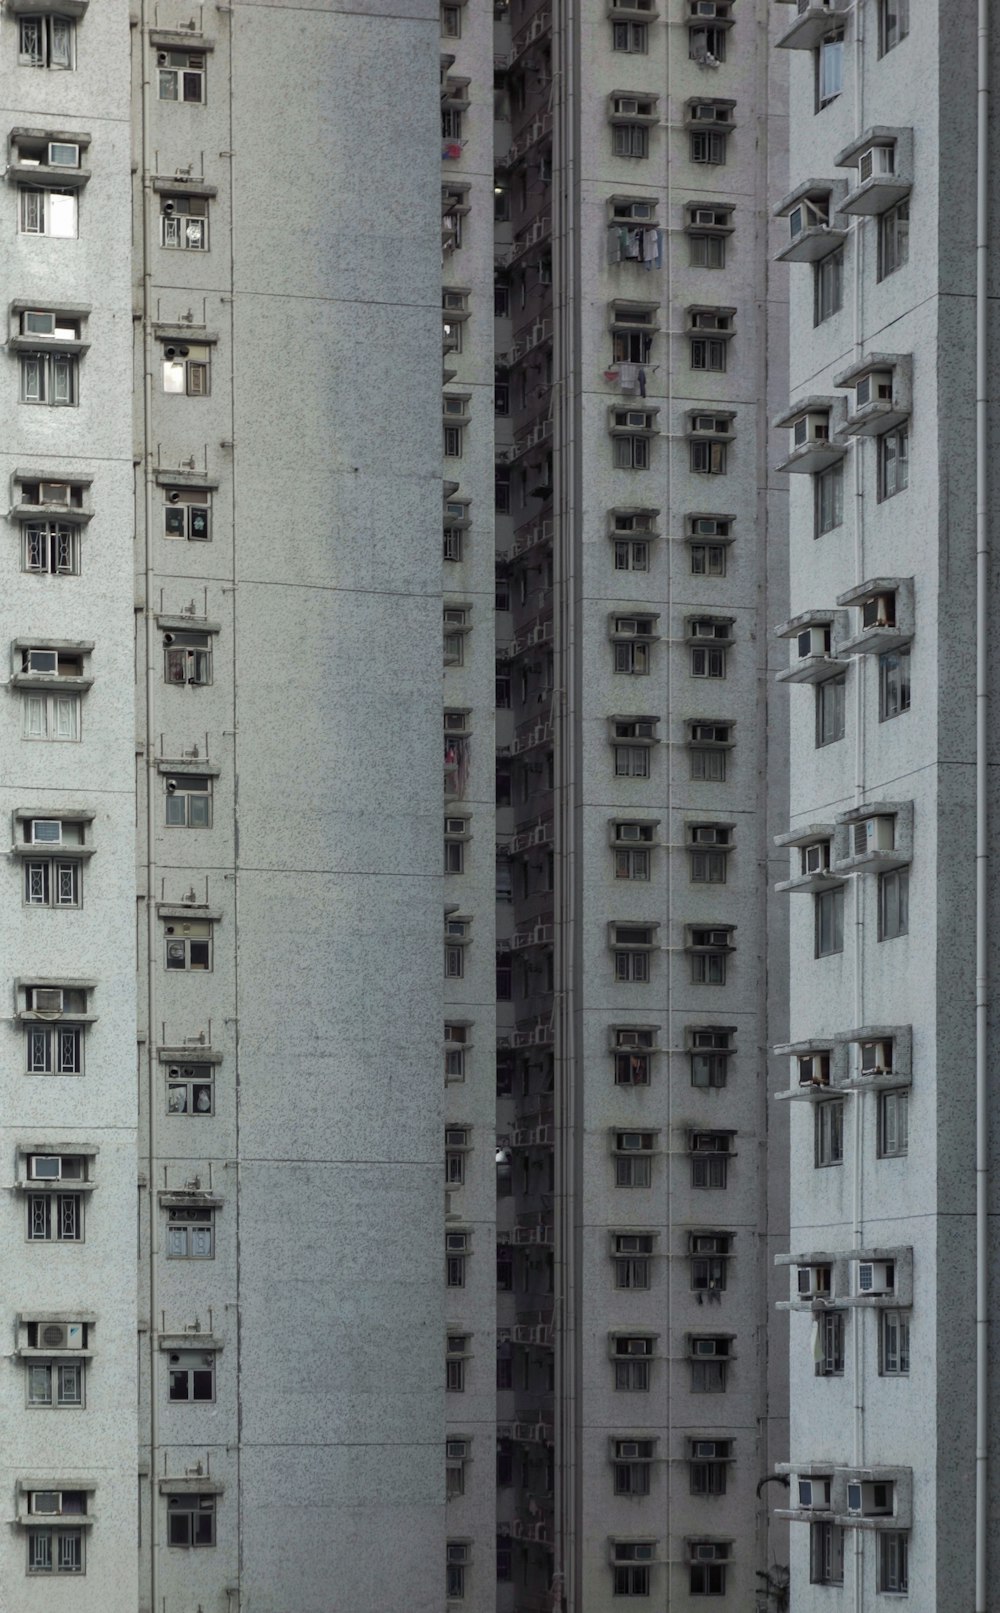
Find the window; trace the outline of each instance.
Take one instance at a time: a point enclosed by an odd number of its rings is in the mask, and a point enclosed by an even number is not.
[[[822,40],[816,52],[816,111],[820,110],[841,94],[843,86],[844,30],[835,31]]]
[[[881,215],[878,222],[878,280],[883,279],[907,263],[909,252],[909,200],[904,200]]]
[[[636,1188],[650,1187],[652,1180],[652,1159],[655,1143],[655,1134],[651,1132],[640,1132],[627,1131],[614,1133],[613,1147],[615,1170],[615,1187]]]
[[[839,312],[842,306],[843,274],[844,255],[841,247],[816,263],[814,270],[814,325],[818,325]]]
[[[613,669],[616,674],[645,675],[650,671],[650,643],[638,638],[620,639],[613,643]],[[620,618],[614,623],[617,629]]]
[[[879,941],[897,938],[908,933],[908,891],[909,873],[907,868],[901,868],[881,874],[878,879],[878,937]]]
[[[79,1193],[49,1192],[42,1193],[28,1193],[27,1198],[27,1237],[29,1241],[83,1242],[83,1195]]]
[[[166,1253],[168,1259],[214,1259],[214,1209],[209,1206],[182,1206],[167,1208]]]
[[[465,1493],[465,1467],[469,1452],[469,1441],[462,1439],[447,1439],[446,1444],[446,1499],[450,1500]]]
[[[469,1563],[469,1547],[465,1542],[447,1541],[446,1546],[446,1598],[456,1600],[464,1600],[466,1591],[466,1574]]]
[[[843,1162],[843,1137],[844,1105],[842,1100],[817,1103],[814,1109],[814,1163],[816,1167],[838,1165]]]
[[[879,55],[883,55],[897,46],[909,34],[909,0],[880,0],[879,11]]]
[[[159,100],[203,104],[206,99],[205,71],[206,67],[206,56],[204,52],[160,51],[157,55],[157,91]]]
[[[618,435],[613,438],[613,462],[615,467],[630,470],[648,469],[650,461],[650,446],[648,438],[642,436]]]
[[[689,1342],[692,1393],[722,1393],[726,1392],[730,1349],[730,1339],[717,1336],[693,1336]]]
[[[841,1311],[824,1311],[817,1317],[818,1337],[815,1371],[817,1376],[840,1376],[844,1373],[845,1343],[845,1313]]]
[[[726,678],[726,650],[722,648],[713,648],[702,646],[691,646],[690,668],[691,676],[700,678],[721,679]]]
[[[726,164],[726,148],[727,136],[723,131],[715,130],[711,131],[691,131],[690,136],[690,159],[692,163],[722,165]]]
[[[690,1444],[689,1477],[691,1494],[702,1496],[725,1495],[727,1488],[727,1468],[732,1454],[732,1442],[728,1440],[707,1440],[691,1439]]]
[[[495,469],[495,512],[506,514],[510,513],[510,467],[497,465]]]
[[[842,739],[845,733],[846,673],[833,678],[824,680],[816,685],[816,732],[815,743],[818,748]]]
[[[72,70],[75,65],[75,23],[71,18],[54,14],[22,14],[17,18],[18,30],[18,64],[38,68]]]
[[[31,859],[24,863],[24,901],[26,905],[50,907],[79,907],[81,903],[81,867],[78,861],[66,862],[55,859]]]
[[[615,365],[624,363],[645,364],[649,361],[653,338],[650,332],[615,330],[612,339],[612,360]]]
[[[703,65],[718,65],[726,60],[726,29],[715,26],[697,26],[689,28],[689,58]]]
[[[638,54],[646,54],[648,49],[648,25],[644,23],[621,22],[612,20],[612,47],[614,51]]]
[[[84,1404],[84,1377],[85,1361],[71,1362],[45,1362],[29,1359],[27,1363],[26,1397],[28,1406],[62,1409],[82,1408]]]
[[[878,1157],[902,1157],[908,1153],[908,1090],[891,1090],[878,1094],[878,1138],[877,1147]]]
[[[210,777],[184,774],[167,775],[165,780],[166,800],[166,825],[194,828],[211,828],[212,816],[212,782]]]
[[[650,1570],[648,1566],[634,1565],[624,1565],[616,1562],[613,1568],[613,1587],[615,1597],[650,1597]]]
[[[613,1455],[614,1495],[644,1496],[650,1494],[651,1467],[656,1442],[651,1439],[615,1439],[613,1443]]]
[[[37,1527],[32,1524],[28,1529],[28,1547],[27,1570],[28,1574],[82,1574],[84,1570],[84,1531],[80,1528],[53,1528]],[[44,1511],[50,1511],[49,1498],[53,1495],[59,1495],[58,1511],[63,1515],[86,1515],[86,1496],[84,1492],[33,1492],[28,1493],[29,1507],[39,1498],[44,1498]]]
[[[442,4],[440,12],[441,35],[445,38],[454,39],[461,39],[462,25],[462,4]]]
[[[50,575],[78,575],[80,568],[80,554],[79,533],[77,527],[56,521],[22,523],[21,569],[25,572]]]
[[[645,541],[635,541],[621,540],[614,543],[614,566],[617,571],[647,571],[649,567],[649,544]]]
[[[650,760],[648,748],[625,745],[615,745],[614,750],[616,776],[625,777],[648,778],[650,774]]]
[[[697,1235],[692,1235],[692,1248],[697,1250],[704,1244],[714,1244],[721,1252],[714,1254],[693,1254],[690,1263],[692,1291],[698,1293],[721,1293],[726,1290],[729,1243],[729,1238],[719,1235]]]
[[[727,466],[727,443],[712,441],[691,441],[689,445],[690,455],[690,469],[693,474],[708,475],[719,475],[726,474]]]
[[[443,452],[445,457],[461,458],[463,454],[463,441],[464,427],[455,425],[446,425],[443,429]]]
[[[720,1088],[725,1086],[727,1081],[729,1057],[732,1050],[732,1032],[724,1028],[702,1027],[690,1031],[690,1076],[692,1086],[703,1088]]]
[[[626,158],[646,158],[648,154],[648,128],[644,125],[619,124],[612,127],[612,147],[613,155]]]
[[[881,1592],[908,1595],[908,1533],[901,1531],[879,1531],[877,1535],[878,1565],[877,1589]]]
[[[819,958],[843,952],[844,892],[842,887],[817,892],[814,896],[814,957]]]
[[[810,1583],[841,1585],[844,1579],[844,1532],[842,1527],[831,1523],[810,1523]]]
[[[881,1310],[879,1314],[879,1373],[885,1376],[908,1376],[910,1368],[910,1312],[897,1310]]]
[[[83,1026],[30,1024],[26,1028],[26,1074],[79,1075],[83,1073]]]
[[[726,260],[726,237],[721,235],[712,235],[690,232],[688,237],[689,243],[689,266],[709,269],[724,269]]]
[[[612,1234],[614,1286],[619,1290],[647,1290],[650,1286],[653,1234],[629,1233],[630,1234]]]
[[[496,1575],[498,1583],[508,1583],[512,1581],[512,1546],[509,1536],[497,1534],[496,1543]]]
[[[611,926],[610,944],[614,954],[614,977],[616,981],[648,982],[650,975],[650,955],[656,944],[656,926],[617,923]]]
[[[690,1138],[691,1170],[691,1183],[693,1188],[706,1189],[726,1189],[728,1181],[728,1166],[730,1155],[730,1133],[694,1132]]]
[[[457,107],[450,107],[444,106],[441,113],[441,125],[442,139],[451,142],[462,142],[463,110]]]
[[[41,188],[19,185],[18,190],[18,228],[20,233],[49,236],[55,238],[76,238],[78,234],[77,191]]]
[[[708,749],[693,745],[689,750],[691,780],[701,781],[725,782],[727,767],[725,750]]]
[[[616,1085],[628,1086],[649,1085],[651,1072],[651,1051],[653,1047],[655,1033],[651,1030],[616,1028],[613,1033],[614,1078]]]
[[[647,1335],[631,1336],[616,1335],[613,1340],[614,1386],[617,1392],[648,1392],[650,1385],[650,1373],[655,1341],[653,1337]]]
[[[731,930],[725,929],[707,929],[692,927],[689,931],[688,948],[691,958],[691,981],[696,984],[724,985],[726,981],[728,953],[733,950]]]
[[[167,1113],[175,1115],[210,1115],[214,1113],[214,1068],[212,1064],[196,1062],[188,1064],[171,1064],[166,1067],[166,1097]]]
[[[75,354],[51,352],[21,352],[20,359],[21,402],[28,404],[55,406],[75,406],[78,400],[77,389],[78,360]]]
[[[900,649],[883,652],[878,658],[879,674],[879,721],[886,721],[910,709],[911,684],[910,679],[910,665],[911,653],[909,645]]]
[[[209,201],[207,197],[175,194],[160,196],[160,245],[169,249],[207,251],[209,247]]]
[[[168,394],[202,398],[210,394],[210,346],[204,343],[186,343],[178,341],[163,345],[162,371],[163,391]]]
[[[724,373],[727,368],[727,342],[721,339],[699,337],[690,339],[690,363],[693,370]]]
[[[23,738],[31,740],[75,741],[80,739],[81,715],[80,696],[73,694],[61,694],[23,693],[22,698]]]
[[[211,536],[211,493],[204,489],[180,487],[164,487],[164,537],[171,539],[185,539],[189,541],[209,541]]]
[[[466,1280],[466,1264],[469,1251],[469,1233],[461,1231],[447,1232],[445,1237],[446,1249],[446,1286],[452,1288],[464,1288]]]
[[[508,318],[510,314],[510,289],[508,285],[501,282],[494,282],[494,318]]]
[[[208,920],[188,920],[174,919],[164,925],[164,962],[167,970],[189,972],[212,971],[212,922]]]
[[[216,1499],[214,1495],[194,1494],[177,1494],[167,1496],[167,1546],[190,1547],[210,1547],[216,1544]]]
[[[724,1595],[726,1590],[726,1563],[691,1563],[689,1570],[689,1589],[691,1595]]]
[[[170,1402],[213,1402],[215,1398],[215,1353],[195,1350],[170,1352],[168,1371],[168,1398]]]
[[[164,633],[164,677],[166,683],[177,685],[209,685],[212,681],[212,639],[209,634],[180,631]]]
[[[878,496],[880,502],[887,499],[908,487],[908,428],[904,426],[885,433],[878,438]]]
[[[456,1393],[465,1392],[466,1359],[468,1354],[469,1335],[459,1334],[449,1334],[446,1338],[446,1392]]]
[[[446,1185],[450,1187],[463,1185],[465,1180],[466,1156],[470,1146],[468,1129],[464,1127],[445,1127],[445,1167]]]

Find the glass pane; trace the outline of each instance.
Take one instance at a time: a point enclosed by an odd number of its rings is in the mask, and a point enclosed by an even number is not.
[[[186,822],[186,805],[187,797],[182,794],[168,794],[166,798],[166,824],[184,826]]]
[[[25,17],[20,20],[19,29],[19,56],[22,62],[37,67],[44,67],[44,55],[42,21],[41,17]]]
[[[20,193],[20,228],[22,233],[43,233],[43,193],[36,190],[22,189]]]
[[[58,1059],[58,1073],[67,1074],[77,1074],[80,1070],[80,1032],[75,1029],[58,1031],[57,1055]]]
[[[27,1067],[28,1073],[49,1073],[50,1067],[50,1050],[49,1032],[43,1028],[33,1028],[28,1030],[27,1039]]]
[[[211,1258],[212,1254],[213,1233],[211,1227],[196,1227],[190,1228],[191,1255],[195,1258]]]
[[[49,19],[50,43],[50,65],[54,68],[72,68],[72,20],[54,16]]]
[[[58,1404],[64,1406],[72,1406],[83,1405],[82,1363],[67,1364],[58,1367]]]
[[[182,1226],[167,1226],[167,1257],[172,1258],[187,1258],[187,1229]]]
[[[30,1364],[28,1370],[28,1400],[31,1405],[46,1405],[51,1404],[51,1368],[46,1365]]]
[[[185,367],[183,361],[163,360],[163,385],[165,393],[176,394],[183,394],[185,389]]]
[[[22,390],[22,397],[24,401],[37,403],[43,401],[43,371],[41,359],[36,355],[27,355],[22,358],[21,368]]]
[[[52,404],[65,405],[71,404],[73,400],[72,391],[73,370],[72,366],[73,362],[69,357],[53,356],[51,362]]]
[[[178,97],[178,74],[172,70],[160,70],[158,74],[158,98],[176,101]]]

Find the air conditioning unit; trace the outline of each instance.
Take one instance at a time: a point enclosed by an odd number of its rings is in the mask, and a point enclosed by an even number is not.
[[[830,863],[830,841],[822,841],[802,848],[802,870],[805,875],[813,875],[821,873],[829,869]]]
[[[468,1442],[464,1440],[448,1440],[446,1443],[446,1459],[455,1461],[467,1459],[468,1454]]]
[[[461,292],[447,291],[443,292],[443,306],[444,310],[460,311],[464,311],[465,307],[465,294]]]
[[[82,1349],[84,1342],[84,1325],[79,1323],[43,1322],[36,1325],[36,1349],[63,1350]]]
[[[41,482],[39,489],[39,501],[44,504],[69,505],[70,501],[71,490],[68,484]]]
[[[692,1559],[697,1562],[723,1562],[729,1560],[729,1548],[726,1544],[711,1542],[695,1542],[692,1547]]]
[[[857,1286],[859,1295],[882,1295],[894,1292],[895,1286],[895,1271],[894,1262],[859,1262],[858,1267]]]
[[[468,1248],[467,1234],[463,1232],[458,1233],[446,1233],[446,1251],[450,1253],[466,1253]]]
[[[63,1009],[64,994],[62,988],[48,988],[34,987],[32,997],[32,1006],[36,1012],[61,1013]]]
[[[698,310],[692,317],[692,329],[701,331],[726,332],[730,329],[730,316],[703,310]]]
[[[884,402],[891,402],[893,394],[892,371],[873,371],[862,377],[857,383],[855,391],[856,407],[860,409],[875,401]]]
[[[859,183],[864,183],[874,178],[893,176],[895,172],[895,144],[872,146],[860,155],[858,165]]]
[[[728,0],[690,0],[689,15],[694,19],[711,19],[727,17],[729,9]]]
[[[33,1155],[28,1160],[28,1175],[30,1179],[42,1181],[59,1181],[62,1177],[62,1160],[60,1156]]]
[[[797,636],[797,653],[799,658],[830,655],[831,646],[831,628],[827,625],[820,625],[801,631]]]
[[[28,840],[30,844],[47,845],[58,845],[62,843],[62,824],[60,820],[35,819],[29,821],[28,830]]]
[[[829,414],[821,411],[813,411],[801,416],[794,422],[793,433],[794,447],[799,448],[811,442],[825,442],[829,440]]]
[[[638,1458],[640,1454],[640,1443],[637,1441],[616,1441],[616,1457],[623,1460],[633,1458]]]
[[[55,167],[80,168],[80,148],[78,144],[63,142],[49,142],[47,151],[48,165]]]
[[[466,1147],[468,1139],[468,1132],[463,1128],[447,1128],[445,1134],[445,1146],[453,1148],[462,1148]]]
[[[693,827],[690,832],[690,844],[698,846],[727,846],[729,842],[729,828],[702,825]]]
[[[43,1515],[57,1515],[61,1512],[62,1500],[61,1492],[55,1491],[31,1491],[29,1495],[29,1513]]]
[[[718,211],[714,209],[697,208],[692,210],[691,220],[694,225],[711,226],[719,226],[720,218]]]
[[[891,1040],[875,1040],[860,1043],[860,1071],[863,1076],[874,1076],[892,1072],[893,1065],[893,1044]]]
[[[728,524],[713,517],[697,517],[690,523],[693,536],[702,537],[724,536],[728,534]]]
[[[894,818],[889,815],[881,815],[854,823],[852,827],[852,839],[853,855],[860,856],[870,852],[894,849]]]
[[[719,1441],[711,1440],[696,1441],[692,1442],[692,1456],[697,1459],[712,1459],[717,1457]]]
[[[691,425],[691,431],[695,433],[714,433],[726,431],[729,422],[713,415],[699,415],[692,416]]]
[[[58,671],[58,652],[53,650],[31,649],[26,652],[24,670],[35,675],[56,675]]]
[[[862,603],[861,612],[863,629],[895,627],[895,593],[878,594]]]
[[[635,1338],[617,1339],[616,1344],[616,1354],[620,1356],[628,1356],[647,1357],[652,1354],[652,1339],[639,1337]]]
[[[810,1299],[830,1296],[831,1290],[830,1269],[825,1266],[798,1266],[797,1271],[797,1293],[799,1298]]]
[[[711,1338],[694,1338],[692,1342],[692,1356],[697,1357],[714,1357],[718,1354],[728,1355],[728,1349],[724,1348],[720,1351],[717,1346],[721,1343],[725,1344],[726,1341],[721,1341]]]
[[[798,1504],[799,1508],[814,1509],[829,1508],[831,1501],[831,1481],[828,1477],[819,1479],[799,1479],[798,1484]]]
[[[643,1247],[644,1241],[641,1236],[623,1234],[616,1238],[615,1243],[617,1252],[623,1254],[645,1252]]]
[[[639,115],[640,103],[636,98],[613,97],[613,112],[618,115]]]
[[[815,200],[805,198],[789,213],[790,236],[793,241],[804,229],[812,227],[826,227],[829,223],[829,199]]]
[[[725,1239],[713,1234],[693,1234],[691,1238],[691,1253],[696,1254],[714,1254],[725,1253]]]
[[[891,1515],[893,1508],[893,1487],[892,1482],[852,1481],[847,1484],[847,1510],[850,1515],[865,1516]]]
[[[636,221],[647,221],[652,220],[655,216],[655,204],[648,202],[635,202],[630,205],[630,214],[632,219]]]
[[[830,1077],[830,1054],[806,1055],[798,1059],[799,1078],[799,1084],[803,1086],[828,1085]]]
[[[719,635],[718,631],[719,625],[713,621],[702,619],[694,619],[690,625],[690,638],[695,639],[716,639]]]

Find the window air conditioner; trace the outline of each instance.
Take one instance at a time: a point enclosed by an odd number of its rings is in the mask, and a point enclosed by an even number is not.
[[[693,1458],[708,1459],[716,1458],[718,1451],[718,1442],[713,1440],[706,1440],[702,1441],[694,1441],[692,1447]]]
[[[32,1491],[29,1495],[29,1509],[30,1514],[51,1515],[58,1515],[61,1510],[61,1492],[53,1491]]]
[[[637,1235],[621,1235],[616,1238],[616,1249],[618,1253],[638,1253],[643,1252],[642,1245],[642,1239]]]
[[[860,1067],[862,1075],[869,1076],[891,1073],[893,1062],[893,1041],[878,1040],[860,1043]]]
[[[894,849],[894,817],[887,815],[881,815],[857,822],[852,827],[852,838],[853,854],[858,857],[869,852]]]
[[[455,1461],[467,1459],[468,1451],[468,1442],[464,1440],[448,1440],[446,1443],[446,1459]]]
[[[692,1234],[691,1250],[692,1254],[718,1254],[727,1252],[725,1248],[726,1239],[710,1234]]]
[[[861,409],[874,401],[891,402],[893,393],[892,371],[876,371],[863,376],[857,383],[855,390],[856,408]]]
[[[863,184],[873,178],[892,176],[895,171],[894,161],[895,149],[893,144],[887,145],[876,145],[863,152],[860,156],[858,165],[859,175],[859,183]]]
[[[829,416],[826,412],[814,411],[801,416],[795,421],[793,431],[794,444],[796,448],[804,446],[810,442],[825,442],[829,440]]]
[[[635,98],[615,97],[613,100],[613,110],[615,114],[624,115],[638,115],[640,102]]]
[[[30,821],[28,828],[28,839],[31,844],[57,845],[62,843],[62,824],[60,820],[37,819]]]
[[[699,209],[695,208],[692,213],[692,221],[694,225],[713,226],[719,225],[719,215],[715,209]]]
[[[798,1266],[797,1271],[797,1293],[799,1298],[806,1299],[821,1297],[830,1297],[831,1287],[829,1268],[824,1266]]]
[[[48,165],[57,167],[80,168],[80,148],[78,144],[62,142],[50,142],[47,149]]]
[[[26,652],[24,670],[30,673],[38,675],[56,675],[58,671],[58,653],[53,650],[45,650],[33,649]]]
[[[617,1339],[616,1344],[616,1354],[621,1355],[646,1357],[652,1354],[652,1339],[640,1338]]]
[[[84,1341],[84,1325],[77,1323],[46,1322],[37,1324],[36,1337],[36,1348],[56,1350],[82,1349]]]
[[[39,488],[39,501],[44,504],[69,505],[71,489],[68,484],[41,482]]]
[[[446,1129],[445,1138],[445,1147],[462,1148],[466,1147],[468,1135],[465,1129],[454,1128]]]
[[[811,1085],[828,1085],[830,1076],[830,1054],[818,1054],[798,1058],[799,1076],[799,1084],[804,1086]]]
[[[717,332],[728,331],[729,327],[729,316],[708,311],[700,310],[693,315],[692,322],[692,328],[696,330]]]
[[[802,631],[797,636],[797,653],[799,658],[804,658],[812,656],[825,656],[830,654],[831,646],[831,629],[829,625],[813,627]]]
[[[61,1013],[63,1008],[63,992],[61,988],[43,988],[37,987],[33,989],[32,1006],[36,1012]]]
[[[701,1562],[715,1562],[728,1560],[728,1547],[719,1543],[698,1542],[693,1546],[692,1555],[694,1561]]]
[[[712,826],[695,826],[691,831],[691,844],[698,846],[725,846],[729,844],[729,829]]]
[[[727,1354],[726,1349],[720,1352],[717,1348],[720,1341],[712,1338],[695,1338],[692,1342],[692,1355],[696,1357],[715,1357],[718,1353]]]
[[[55,335],[55,317],[54,313],[30,310],[26,310],[22,316],[22,333],[27,334],[50,337]]]
[[[709,18],[726,17],[728,10],[728,5],[724,3],[720,4],[715,0],[691,0],[690,9],[690,17],[695,18]]]
[[[826,871],[830,865],[830,841],[822,841],[802,848],[802,870],[804,875],[813,875]]]
[[[692,523],[692,532],[694,536],[703,537],[725,535],[725,524],[712,517],[698,517]]]
[[[880,1295],[895,1292],[895,1271],[893,1262],[860,1262],[858,1266],[858,1276],[857,1285],[859,1294]]]
[[[619,1459],[637,1458],[640,1453],[640,1445],[638,1441],[616,1441],[616,1457]]]
[[[863,629],[895,626],[895,594],[889,593],[875,596],[863,602],[861,609]]]
[[[826,227],[829,222],[829,200],[825,197],[822,201],[805,198],[789,214],[790,237],[793,240],[807,228],[819,226]]]
[[[629,211],[633,220],[638,221],[647,221],[651,219],[655,216],[655,205],[648,202],[636,202],[631,204]]]
[[[460,1252],[467,1252],[467,1234],[463,1232],[458,1233],[446,1233],[446,1248],[447,1252],[455,1253]]]
[[[28,1164],[28,1175],[31,1180],[60,1180],[62,1176],[62,1159],[58,1156],[50,1156],[36,1155],[30,1157]]]

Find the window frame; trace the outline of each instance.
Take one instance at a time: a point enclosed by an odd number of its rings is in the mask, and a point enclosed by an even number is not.
[[[54,185],[31,185],[21,182],[17,186],[17,233],[24,236],[54,239],[79,239],[79,195],[77,189]],[[53,226],[67,221],[52,216],[64,211],[72,213],[72,229]],[[73,203],[70,209],[55,208],[49,200],[52,196]],[[30,219],[33,212],[38,223],[33,225]],[[29,198],[38,198],[37,202],[29,202]]]
[[[909,1106],[909,1088],[891,1088],[878,1093],[876,1157],[880,1159],[893,1158],[905,1158],[908,1154]]]
[[[166,1529],[164,1533],[164,1543],[168,1548],[191,1549],[215,1547],[217,1543],[217,1495],[200,1492],[173,1492],[166,1493]],[[188,1519],[187,1539],[174,1538],[173,1522],[179,1519]],[[207,1525],[207,1538],[196,1538],[199,1523]]]
[[[846,734],[846,694],[847,674],[845,672],[816,683],[815,708],[815,748],[819,749],[842,740]]]
[[[72,352],[61,352],[48,349],[18,351],[20,379],[19,401],[27,406],[48,407],[77,407],[79,403],[79,354]],[[37,386],[29,386],[29,377],[32,366],[37,366]]]
[[[76,66],[76,18],[53,11],[18,13],[16,20],[18,25],[18,65],[58,71],[73,71]],[[66,60],[55,60],[53,48],[53,26],[57,22],[65,28],[67,41]],[[37,51],[26,50],[24,44],[26,26],[38,25],[39,47]]]
[[[909,901],[909,868],[904,866],[878,874],[878,938],[880,942],[899,938],[908,934]]]
[[[813,326],[817,328],[842,310],[845,260],[844,247],[839,247],[815,263],[814,272]]]
[[[909,35],[909,0],[879,0],[879,45],[878,54],[880,59],[904,41]]]
[[[911,1351],[911,1312],[907,1309],[894,1308],[880,1310],[878,1314],[879,1349],[879,1375],[886,1377],[908,1377],[910,1373]]]
[[[814,1123],[814,1168],[833,1168],[844,1164],[844,1138],[845,1104],[842,1098],[819,1101],[813,1105]]]
[[[840,885],[814,893],[814,958],[818,959],[843,953],[844,947],[844,886]]]
[[[880,504],[906,490],[909,484],[909,428],[906,422],[880,435],[877,440],[877,500]]]
[[[71,1362],[57,1358],[49,1361],[32,1357],[25,1360],[25,1404],[27,1409],[60,1410],[86,1409],[86,1358]],[[48,1394],[41,1397],[34,1394],[32,1386],[33,1378],[37,1381],[40,1374],[48,1386]],[[61,1388],[65,1376],[67,1382],[76,1379],[76,1393],[68,1399]]]
[[[156,100],[181,105],[205,105],[207,101],[207,52],[203,49],[197,51],[157,49],[156,76]],[[169,90],[170,81],[174,82],[174,93],[164,93],[165,88]],[[188,94],[196,88],[198,94]]]
[[[906,197],[880,215],[878,222],[878,247],[877,280],[880,282],[909,262],[910,221],[909,198]]]
[[[832,30],[822,38],[815,49],[815,112],[820,112],[835,101],[844,92],[845,30],[841,28]]]

